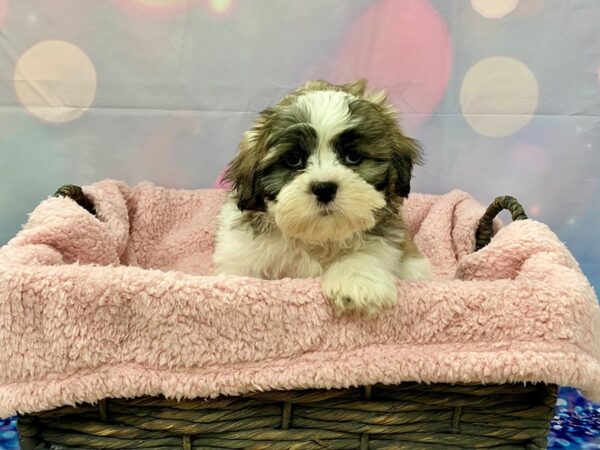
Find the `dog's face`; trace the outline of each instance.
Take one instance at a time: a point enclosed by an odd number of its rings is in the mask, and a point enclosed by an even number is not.
[[[226,179],[232,183],[239,208],[243,211],[253,211],[267,214],[285,236],[298,238],[311,243],[346,240],[375,226],[382,210],[397,207],[408,194],[413,163],[420,161],[420,149],[415,141],[403,135],[397,125],[395,114],[384,93],[371,93],[367,91],[363,80],[340,86],[321,81],[314,81],[291,93],[275,106],[262,112],[253,128],[244,134],[238,153],[226,172]]]

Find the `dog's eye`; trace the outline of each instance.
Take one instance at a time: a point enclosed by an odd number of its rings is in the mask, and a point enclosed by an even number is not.
[[[353,165],[359,164],[362,160],[362,156],[360,153],[350,150],[352,151],[347,152],[344,157],[344,161],[346,164]]]
[[[293,168],[300,168],[303,164],[303,160],[302,156],[299,152],[295,151],[285,155],[284,160],[284,162],[288,167]]]

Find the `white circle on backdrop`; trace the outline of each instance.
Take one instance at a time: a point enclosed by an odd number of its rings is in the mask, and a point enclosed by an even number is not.
[[[519,1],[520,0],[471,0],[471,4],[474,10],[482,16],[486,18],[498,19],[504,17],[515,9]]]
[[[38,43],[29,48],[18,60],[14,72],[14,87],[18,98],[25,108],[32,114],[42,120],[52,122],[65,122],[73,120],[83,115],[92,103],[96,95],[97,81],[96,71],[92,62],[83,50],[71,43],[59,40],[46,40]]]
[[[463,115],[471,127],[480,134],[492,137],[504,137],[514,133],[526,125],[532,118],[537,108],[539,97],[538,83],[534,74],[525,64],[515,58],[503,56],[496,56],[481,60],[470,68],[463,79],[460,92],[460,103]]]

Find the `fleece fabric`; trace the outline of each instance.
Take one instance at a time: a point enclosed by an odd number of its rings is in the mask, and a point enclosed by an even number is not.
[[[319,279],[287,279],[271,281],[239,277],[212,276],[212,256],[217,211],[227,195],[223,190],[170,190],[145,183],[132,187],[110,179],[84,188],[97,207],[97,219],[68,198],[50,198],[42,202],[30,215],[21,232],[0,250],[0,385],[0,418],[110,397],[130,397],[161,394],[174,398],[213,397],[223,394],[235,395],[262,390],[329,388],[410,381],[456,383],[502,383],[543,382],[580,387],[592,400],[600,400],[600,311],[594,291],[569,252],[547,226],[533,220],[515,222],[501,228],[488,246],[474,253],[474,234],[484,208],[465,192],[454,191],[442,196],[411,194],[403,211],[410,231],[421,251],[431,259],[438,277],[429,281],[400,281],[397,306],[372,318],[337,314],[320,292]]]

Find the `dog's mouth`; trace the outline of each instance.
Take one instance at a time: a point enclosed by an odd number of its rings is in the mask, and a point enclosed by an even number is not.
[[[324,217],[333,215],[336,211],[336,208],[331,204],[321,204],[323,205],[319,205],[318,213],[319,211],[319,216]]]

